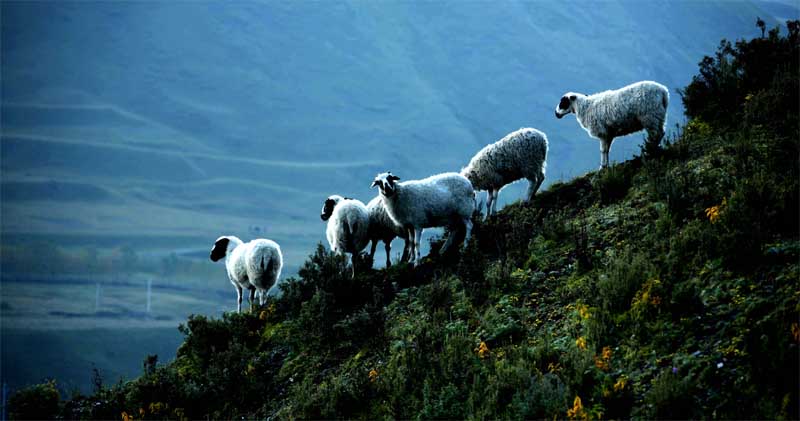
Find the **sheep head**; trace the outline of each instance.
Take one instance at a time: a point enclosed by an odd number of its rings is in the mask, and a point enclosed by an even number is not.
[[[230,238],[223,236],[218,238],[215,242],[210,254],[210,259],[214,262],[216,262],[223,258],[227,255],[227,250],[230,243]]]
[[[323,221],[327,221],[331,216],[336,205],[342,200],[346,199],[341,196],[337,195],[332,195],[327,198],[324,203],[321,212],[320,217]]]
[[[559,119],[568,114],[572,112],[573,113],[575,112],[574,105],[575,101],[577,98],[578,94],[572,92],[568,92],[562,96],[560,101],[555,110],[555,116]]]
[[[391,172],[386,172],[377,175],[371,184],[371,188],[378,187],[382,195],[386,197],[390,197],[395,194],[396,190],[396,181],[400,180],[400,178],[396,176],[391,174]]]

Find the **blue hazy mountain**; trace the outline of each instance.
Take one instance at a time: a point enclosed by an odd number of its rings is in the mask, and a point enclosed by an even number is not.
[[[368,200],[375,193],[367,188],[376,172],[390,170],[407,180],[462,167],[477,149],[520,127],[531,126],[547,132],[551,143],[546,184],[597,168],[599,144],[584,134],[572,117],[556,121],[552,112],[563,91],[596,92],[644,79],[658,80],[671,89],[669,125],[682,121],[677,88],[685,85],[703,54],[713,50],[721,39],[756,35],[755,17],[794,10],[790,4],[733,2],[579,2],[487,2],[364,3],[275,2],[266,4],[97,2],[2,2],[2,231],[5,238],[23,242],[26,235],[43,234],[57,242],[62,234],[90,240],[98,236],[151,238],[157,245],[206,248],[220,232],[252,237],[251,227],[283,244],[291,266],[296,266],[323,235],[317,211],[324,197],[337,192]],[[638,150],[642,134],[615,142],[611,159],[622,160]],[[517,200],[521,186],[503,193],[501,200]],[[135,242],[138,251],[148,249],[148,240]]]
[[[547,133],[550,143],[546,185],[595,169],[599,164],[599,144],[580,129],[572,116],[558,121],[552,112],[564,91],[595,92],[646,79],[657,80],[670,88],[669,129],[683,120],[678,89],[688,83],[703,55],[714,51],[720,40],[758,36],[757,15],[770,27],[799,14],[796,1],[757,2],[635,1],[505,2],[190,2],[2,2],[0,149],[3,282],[11,282],[8,259],[18,256],[23,244],[34,264],[47,265],[47,272],[57,278],[62,268],[50,261],[48,247],[56,246],[93,256],[124,247],[145,263],[176,252],[204,259],[214,239],[221,234],[269,237],[281,243],[290,275],[325,235],[318,213],[325,197],[336,192],[368,201],[376,192],[368,188],[375,174],[389,169],[405,180],[460,169],[478,149],[516,129],[530,125]],[[43,302],[33,296],[15,296],[25,285],[3,288],[2,329],[31,327],[28,310]],[[611,161],[621,161],[638,152],[642,133],[614,142]],[[233,294],[219,265],[214,281],[217,289],[230,289],[208,313],[231,308]],[[58,297],[78,305],[74,296],[44,287],[35,290],[59,311]],[[73,342],[59,339],[60,357],[80,358]],[[520,198],[524,184],[511,186],[501,194],[501,204]],[[114,373],[137,373],[141,358],[114,366]],[[17,332],[13,343],[44,343]],[[95,304],[93,280],[82,297]],[[160,327],[183,320],[173,313]],[[124,292],[108,300],[122,307]],[[141,345],[141,355],[160,348]],[[5,341],[4,356],[15,351]],[[17,381],[32,374],[18,370]],[[205,309],[198,298],[194,311]]]

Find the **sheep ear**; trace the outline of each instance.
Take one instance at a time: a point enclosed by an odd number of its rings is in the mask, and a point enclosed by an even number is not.
[[[395,181],[400,180],[400,177],[393,175],[390,174],[387,178],[387,179],[391,181]]]
[[[577,98],[576,95],[570,95],[569,97],[570,101],[574,101]]]
[[[374,180],[371,185],[370,188],[373,188],[379,185],[379,181],[378,180]]]

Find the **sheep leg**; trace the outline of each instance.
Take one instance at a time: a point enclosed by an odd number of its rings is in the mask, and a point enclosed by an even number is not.
[[[237,301],[237,313],[241,313],[242,293],[242,289],[239,285],[236,286],[238,298]]]
[[[654,147],[657,147],[660,143],[664,135],[663,123],[652,129],[648,128],[647,131],[648,135],[647,142]]]
[[[608,167],[609,161],[609,152],[612,140],[610,139],[600,139],[601,159],[601,164],[600,168],[601,170]]]
[[[391,265],[391,254],[390,256],[391,250],[391,241],[386,241],[384,240],[385,247],[386,261],[386,268],[389,268]]]
[[[415,242],[415,230],[412,228],[407,228],[408,234],[409,260],[412,264],[416,264],[416,253]]]
[[[407,239],[405,240],[404,241],[404,248],[403,253],[401,257],[401,262],[407,262],[409,258],[410,254],[410,247],[411,242]]]
[[[370,253],[370,261],[374,261],[374,256],[375,254],[378,241],[377,239],[373,239],[372,241]]]
[[[487,192],[486,216],[486,220],[490,216],[492,212],[491,210],[493,199],[493,190],[489,189]]]
[[[499,189],[494,189],[493,191],[492,210],[492,214],[496,214],[497,212],[497,205],[499,194]]]
[[[414,231],[414,247],[415,261],[415,265],[419,264],[421,260],[420,244],[422,235],[423,229],[419,229],[415,228]]]
[[[465,248],[466,248],[470,239],[473,226],[473,224],[471,218],[467,217],[463,219],[463,221],[466,228],[465,233],[464,243],[463,243]]]
[[[251,312],[255,304],[255,300],[256,288],[254,287],[250,287],[249,290],[249,299]]]
[[[440,250],[439,254],[444,255],[453,243],[456,236],[460,231],[460,230],[456,231],[453,225],[451,225],[447,240]]]
[[[525,200],[526,203],[530,203],[533,198],[540,187],[544,179],[544,175],[538,175],[532,180],[529,179],[529,186],[526,199]]]

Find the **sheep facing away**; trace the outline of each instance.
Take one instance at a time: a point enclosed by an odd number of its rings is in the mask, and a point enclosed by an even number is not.
[[[407,230],[409,240],[413,239],[410,251],[415,265],[421,260],[419,245],[424,228],[447,226],[450,230],[450,235],[441,250],[442,254],[446,252],[454,241],[456,233],[463,231],[465,244],[469,239],[472,227],[471,217],[475,208],[475,192],[469,180],[457,173],[445,173],[418,180],[397,183],[400,178],[388,172],[376,175],[371,187],[378,187],[388,214],[395,222]]]
[[[405,244],[401,260],[403,262],[408,260],[409,254],[410,243],[407,230],[397,223],[390,217],[380,196],[376,196],[366,205],[369,212],[370,223],[368,232],[369,238],[372,243],[370,253],[370,260],[374,259],[376,249],[378,241],[383,241],[386,255],[386,260],[385,267],[391,266],[391,242],[396,237],[403,239]]]
[[[641,81],[616,90],[612,90],[589,95],[570,92],[563,95],[555,111],[556,117],[560,119],[566,114],[574,113],[580,125],[591,136],[601,140],[601,169],[608,166],[608,154],[614,137],[627,135],[645,129],[648,134],[647,142],[656,145],[660,142],[663,136],[669,99],[669,93],[667,87],[652,81]]]
[[[366,246],[369,241],[368,231],[370,222],[369,213],[366,207],[362,202],[337,195],[332,195],[325,200],[320,217],[323,221],[327,221],[326,236],[332,251],[337,254],[343,255],[348,252],[352,256],[360,253]],[[351,273],[355,276],[354,266]]]
[[[263,304],[268,290],[275,284],[279,277],[283,264],[282,254],[279,245],[272,240],[264,239],[255,239],[247,243],[234,236],[221,236],[215,242],[210,254],[210,259],[216,262],[224,257],[228,276],[230,281],[236,288],[238,297],[237,304],[237,312],[241,312],[242,294],[242,289],[249,289],[249,303],[254,304],[256,290],[260,294],[260,304]]]
[[[497,200],[500,190],[508,184],[524,178],[530,181],[525,201],[527,203],[531,200],[541,185],[545,176],[548,141],[546,135],[541,131],[530,128],[522,128],[507,135],[498,141],[488,145],[478,152],[461,172],[472,184],[475,190],[484,190],[488,191],[487,212],[487,217],[496,212]]]

